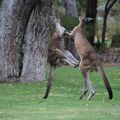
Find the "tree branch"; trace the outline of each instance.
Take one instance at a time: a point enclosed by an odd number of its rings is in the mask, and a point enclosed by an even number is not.
[[[107,12],[108,13],[112,7],[117,1],[118,0],[108,0],[105,7],[105,12]]]

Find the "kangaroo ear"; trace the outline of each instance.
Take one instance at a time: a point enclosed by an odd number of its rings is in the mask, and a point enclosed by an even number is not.
[[[93,18],[88,17],[87,20],[88,22],[93,20]]]
[[[86,22],[87,21],[87,17],[86,17],[82,20]]]
[[[89,22],[93,20],[93,18],[87,17],[85,17],[84,21],[87,22]]]
[[[79,19],[79,21],[83,20],[83,22],[86,17],[84,16],[80,16]]]

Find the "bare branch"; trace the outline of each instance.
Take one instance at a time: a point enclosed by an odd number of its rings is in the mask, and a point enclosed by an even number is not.
[[[108,0],[105,7],[105,12],[107,12],[108,13],[112,7],[117,1],[118,0]]]

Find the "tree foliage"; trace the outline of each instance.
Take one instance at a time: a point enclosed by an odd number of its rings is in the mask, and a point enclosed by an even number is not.
[[[61,20],[62,27],[63,26],[68,30],[72,30],[77,24],[78,26],[79,20],[78,19],[72,16],[64,16]]]

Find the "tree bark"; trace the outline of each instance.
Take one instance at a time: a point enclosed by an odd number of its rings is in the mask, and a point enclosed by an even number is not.
[[[24,39],[24,34],[26,29],[27,23],[33,7],[33,0],[4,0],[1,2],[0,13],[1,13],[0,16],[0,81],[4,81],[8,79],[8,78],[19,77],[20,73],[20,68],[21,50],[21,44],[23,37]]]
[[[78,17],[77,7],[76,4],[76,0],[65,0],[65,4],[66,14],[67,16],[71,16]]]
[[[50,36],[49,27],[49,15],[51,11],[52,1],[53,0],[4,0],[1,2],[0,13],[0,64],[0,82],[2,81],[9,80],[18,79],[21,81],[39,81],[44,79],[44,66],[46,62],[47,56],[48,44]]]
[[[94,21],[93,21],[87,25],[86,26],[86,32],[87,38],[91,44],[93,46],[94,46],[94,42],[95,30],[96,16],[97,12],[97,0],[86,0],[86,17],[89,17],[94,19]]]
[[[41,1],[36,0],[36,5],[35,9],[32,14],[28,25],[25,40],[25,47],[24,51],[23,66],[21,77],[20,81],[35,81],[35,82],[43,80],[45,77],[45,66],[47,59],[48,47],[48,43],[50,38],[49,23],[50,23],[49,19],[49,15],[51,11],[52,0],[44,0],[46,1],[40,0]]]

